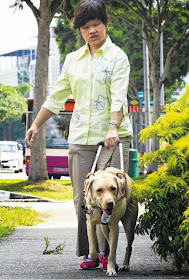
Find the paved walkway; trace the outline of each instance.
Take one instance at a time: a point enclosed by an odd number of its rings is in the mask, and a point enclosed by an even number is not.
[[[40,212],[51,214],[51,217],[45,219],[44,223],[31,227],[24,227],[16,229],[12,234],[4,238],[0,243],[0,279],[107,279],[104,272],[98,269],[87,271],[83,271],[78,268],[82,258],[76,257],[75,253],[76,235],[77,231],[76,226],[76,218],[72,201],[66,201],[53,203],[39,202],[23,203],[1,202],[0,205],[7,205],[32,206],[32,208]],[[159,257],[154,254],[150,247],[152,244],[148,236],[136,236],[133,245],[133,251],[130,264],[131,268],[130,272],[121,272],[117,274],[117,279],[189,279],[189,275],[170,272],[170,263],[160,261]],[[49,237],[50,243],[49,249],[53,249],[60,243],[67,242],[63,254],[52,255],[43,255],[43,251],[45,247],[44,237]],[[124,252],[126,244],[125,234],[120,230],[117,254],[117,263],[121,264],[124,256]]]

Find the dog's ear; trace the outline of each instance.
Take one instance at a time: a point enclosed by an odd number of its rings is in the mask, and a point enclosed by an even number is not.
[[[105,172],[106,171],[113,174],[117,176],[121,179],[122,179],[122,175],[126,180],[126,173],[117,168],[111,167],[110,167],[106,168]]]
[[[86,175],[86,179],[89,179],[91,177],[89,176],[94,176],[94,173],[92,172],[90,172]]]
[[[135,182],[130,178],[132,177],[129,177],[126,173],[126,178],[127,184],[129,187],[133,187],[132,186]]]
[[[115,182],[116,181],[118,188],[118,192],[120,195],[120,197],[124,197],[126,196],[127,186],[127,182],[123,180],[122,180],[118,177],[114,177]]]
[[[84,182],[85,196],[86,197],[87,197],[90,189],[94,181],[93,177],[92,179],[86,179]]]

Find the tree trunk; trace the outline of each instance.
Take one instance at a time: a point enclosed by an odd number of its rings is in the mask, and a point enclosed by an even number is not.
[[[12,132],[11,119],[9,119],[8,122],[8,140],[11,141],[12,139]]]
[[[7,132],[6,128],[7,126],[7,122],[5,121],[7,120],[3,121],[3,140],[6,141],[7,139],[7,133],[5,132]]]
[[[38,22],[38,41],[37,52],[36,65],[35,78],[34,101],[34,110],[33,119],[35,119],[37,114],[45,100],[47,95],[48,71],[48,60],[49,50],[50,36],[49,29],[51,18],[48,14],[48,10],[46,10],[46,14],[43,15]],[[48,180],[48,174],[46,164],[46,150],[45,129],[45,125],[42,125],[36,138],[32,146],[31,151],[31,156],[30,165],[29,176],[28,180],[37,181]]]
[[[153,112],[152,125],[160,116],[160,85],[159,66],[159,59],[158,61],[159,56],[157,52],[153,52],[155,53],[149,53],[149,55],[151,67],[150,79],[151,81],[153,93]],[[154,136],[152,143],[152,152],[158,150],[159,148],[159,141],[156,136],[155,138]]]
[[[85,41],[82,36],[82,35],[79,29],[77,31],[78,36],[77,43],[77,49],[81,48],[83,45],[84,47]]]
[[[48,73],[48,58],[49,54],[50,34],[49,30],[51,22],[55,14],[63,3],[65,0],[40,0],[40,4],[39,8],[36,8],[33,2],[28,0],[23,0],[20,2],[25,2],[29,6],[33,13],[37,21],[38,27],[38,41],[36,62],[35,79],[34,97],[34,101],[33,120],[37,115],[41,107],[45,100],[47,95]],[[48,179],[48,174],[46,164],[46,150],[45,129],[45,125],[42,125],[36,138],[32,146],[31,151],[30,165],[29,174],[28,180],[36,181],[40,181]]]

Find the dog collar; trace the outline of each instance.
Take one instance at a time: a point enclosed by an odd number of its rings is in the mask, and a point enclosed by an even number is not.
[[[93,213],[96,207],[97,208],[101,210],[101,223],[104,225],[108,225],[108,223],[110,219],[111,215],[108,215],[104,212],[103,211],[99,206],[91,205],[90,209],[88,209],[88,208],[85,204],[85,207],[83,204],[82,208],[86,211],[84,212],[89,215]]]

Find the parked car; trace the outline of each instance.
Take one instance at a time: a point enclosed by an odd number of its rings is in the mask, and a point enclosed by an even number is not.
[[[22,172],[23,170],[23,150],[22,145],[15,141],[0,141],[1,167],[4,170],[8,170],[16,172],[14,173]]]

